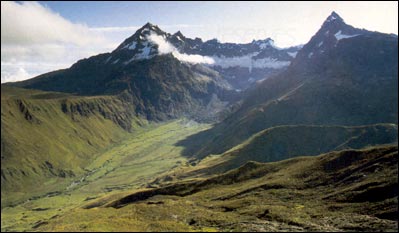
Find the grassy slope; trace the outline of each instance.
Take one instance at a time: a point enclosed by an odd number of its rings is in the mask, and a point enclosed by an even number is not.
[[[181,166],[175,169],[166,177],[159,177],[152,182],[153,185],[157,185],[162,182],[170,182],[174,180],[190,177],[207,177],[214,174],[220,174],[243,165],[248,161],[267,162],[273,162],[300,156],[313,156],[333,151],[337,151],[345,149],[359,149],[386,144],[386,145],[398,143],[396,124],[373,124],[375,125],[357,126],[333,126],[311,125],[296,125],[280,126],[274,127],[261,131],[242,143],[223,153],[219,154],[212,154],[199,161],[194,161],[195,166]]]
[[[183,139],[189,135],[205,129],[210,125],[202,124],[198,124],[192,121],[184,120],[178,120],[160,124],[150,124],[144,127],[136,129],[134,133],[128,134],[122,142],[114,144],[96,155],[96,159],[86,166],[86,169],[90,171],[83,175],[75,177],[66,185],[61,185],[62,190],[54,196],[46,196],[22,203],[13,207],[7,207],[2,209],[2,231],[12,231],[33,230],[35,226],[46,220],[63,214],[82,205],[86,204],[94,199],[100,202],[106,202],[109,198],[114,199],[126,195],[127,190],[138,189],[157,176],[168,171],[181,164],[186,164],[188,158],[181,156],[182,147],[175,146],[176,142]]]
[[[113,97],[106,96],[98,97],[75,97],[60,93],[43,92],[2,86],[1,105],[1,191],[1,204],[8,204],[28,197],[46,192],[56,191],[61,184],[69,183],[78,176],[86,172],[85,167],[92,161],[96,154],[102,152],[105,148],[127,136],[128,132],[112,120],[113,109],[120,109],[123,113],[123,107],[121,102]],[[67,107],[80,106],[80,111],[66,112],[62,107],[64,103]],[[88,111],[83,108],[84,104],[98,108],[94,110]],[[133,117],[130,121],[133,127],[137,126],[138,120]],[[107,119],[100,113],[100,109],[111,117]]]
[[[249,139],[219,156],[205,160],[203,165],[198,167],[206,167],[206,171],[211,174],[218,173],[239,167],[248,161],[269,162],[273,162],[300,156],[313,156],[332,151],[336,151],[344,149],[359,149],[372,146],[384,144],[394,144],[398,142],[397,133],[397,125],[393,124],[377,124],[373,125],[348,127],[350,126],[314,126],[308,125],[280,126],[267,129],[256,134]]]
[[[61,216],[57,216],[47,221],[36,229],[46,231],[173,231],[325,231],[396,231],[398,227],[396,220],[397,216],[398,159],[397,146],[386,146],[362,150],[350,150],[331,153],[313,157],[301,157],[278,162],[264,164],[255,162],[250,162],[240,168],[213,178],[182,182],[155,189],[139,191],[122,198],[111,198],[107,204],[95,200],[83,208],[77,208]]]
[[[115,231],[142,230],[201,230],[205,231],[222,230],[339,230],[376,229],[393,230],[395,226],[392,221],[375,218],[380,214],[390,216],[393,204],[397,203],[397,198],[389,198],[371,204],[366,215],[360,213],[368,206],[358,202],[341,205],[342,200],[350,199],[347,191],[364,185],[363,189],[381,185],[388,188],[394,183],[395,171],[392,164],[371,164],[377,172],[361,180],[362,173],[343,171],[332,172],[320,167],[326,162],[319,157],[295,159],[267,165],[251,163],[238,170],[207,180],[192,177],[192,172],[179,176],[174,174],[193,170],[184,152],[185,148],[178,142],[209,127],[186,120],[174,121],[162,124],[150,124],[145,127],[135,128],[132,134],[128,133],[112,118],[107,119],[96,111],[62,112],[62,99],[67,98],[70,104],[91,103],[99,106],[113,97],[75,97],[57,93],[29,92],[11,88],[2,96],[2,203],[30,199],[13,207],[2,207],[2,231],[29,230],[111,230]],[[390,136],[398,126],[388,124],[359,127],[286,126],[264,130],[244,143],[220,156],[207,158],[194,169],[212,166],[221,161],[224,169],[238,166],[250,159],[264,159],[265,150],[273,156],[283,155],[288,157],[307,153],[297,153],[297,148],[310,140],[313,144],[305,149],[315,155],[327,149],[358,148],[393,140]],[[32,166],[41,166],[36,161],[45,161],[49,158],[52,165],[67,170],[69,165],[74,172],[74,176],[63,178],[46,171],[36,177],[29,175],[25,183],[32,185],[8,186],[23,191],[19,193],[3,190],[3,168],[14,167],[28,169]],[[149,201],[117,209],[100,207],[128,195],[132,191],[146,190],[147,184],[160,184],[152,181],[156,177],[162,177],[162,181],[173,181],[186,176],[190,177],[184,185],[177,184]],[[328,182],[340,172],[354,181],[341,187],[320,183],[309,183],[305,178],[313,179]],[[6,153],[3,144],[8,145],[12,142],[13,133],[19,133],[12,151],[34,159],[31,163],[20,161],[11,153]],[[50,152],[58,151],[63,154],[76,150],[84,153],[75,160],[43,157]],[[354,165],[360,167],[377,156],[388,156],[382,148]],[[26,112],[20,109],[17,99],[22,99],[31,116],[26,119]],[[282,143],[288,148],[283,152],[275,153],[274,145]],[[346,154],[333,153],[326,158],[351,156]],[[340,190],[337,196],[327,197],[326,193]],[[37,195],[54,190],[59,192],[42,196]],[[397,155],[390,154],[391,161],[397,161]],[[316,195],[321,193],[326,197],[325,201]],[[3,131],[12,124],[13,130]],[[249,178],[244,180],[235,180],[242,176]],[[256,192],[263,189],[270,190],[265,193]],[[372,138],[377,140],[368,141],[361,138]],[[338,208],[337,214],[333,212],[333,208]],[[54,151],[43,150],[54,147]],[[114,108],[123,108],[117,104]],[[71,138],[64,138],[68,133]],[[326,139],[320,144],[319,139]],[[89,143],[97,145],[92,148]],[[72,141],[77,144],[66,144]],[[365,222],[362,227],[359,222]]]

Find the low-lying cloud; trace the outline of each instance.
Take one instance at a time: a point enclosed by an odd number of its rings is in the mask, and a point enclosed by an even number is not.
[[[148,40],[153,43],[158,45],[158,50],[159,54],[166,54],[171,53],[174,57],[183,62],[185,62],[195,64],[201,63],[202,64],[214,64],[214,60],[210,57],[200,55],[196,55],[180,53],[177,49],[164,38],[162,36],[152,33],[148,36]]]
[[[253,59],[252,57],[257,55],[258,53],[249,54],[242,56],[238,57],[234,57],[204,56],[196,54],[187,54],[181,53],[171,44],[163,37],[152,32],[148,37],[149,41],[157,45],[158,45],[158,54],[166,54],[171,53],[174,57],[183,62],[186,62],[194,64],[204,64],[212,66],[219,66],[223,68],[234,67],[242,67],[251,69],[254,68],[268,68],[277,69],[288,66],[291,63],[288,61],[279,61],[275,58],[271,58]]]
[[[250,54],[238,57],[212,57],[215,61],[214,65],[219,66],[223,68],[236,67],[242,67],[251,69],[254,68],[264,68],[279,69],[287,66],[291,63],[288,61],[280,61],[275,58],[269,58],[269,57],[258,59],[253,59],[252,57],[257,55],[259,53],[252,53],[254,54]]]

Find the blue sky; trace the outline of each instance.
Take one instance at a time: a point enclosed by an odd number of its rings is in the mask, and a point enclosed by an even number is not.
[[[307,43],[332,11],[336,11],[347,23],[353,26],[370,30],[397,34],[398,26],[398,2],[335,2],[331,1],[319,2],[77,2],[43,1],[30,3],[22,2],[1,2],[2,41],[1,82],[26,79],[38,74],[61,68],[67,68],[79,59],[91,56],[103,52],[110,52],[115,48],[126,38],[147,22],[157,24],[166,32],[173,33],[179,30],[186,36],[192,38],[199,37],[205,40],[216,38],[223,42],[247,43],[255,39],[263,39],[271,37],[279,47],[285,47]]]
[[[252,40],[275,36],[275,43],[283,47],[307,42],[319,27],[325,18],[334,10],[348,23],[358,27],[397,34],[398,26],[397,19],[398,11],[396,2],[335,2],[331,1],[319,2],[126,2],[39,2],[75,23],[85,24],[89,27],[115,27],[140,26],[148,22],[160,25],[177,25],[163,30],[179,30],[178,25],[194,26],[180,28],[181,31],[191,37],[200,37],[206,39],[217,38],[222,41],[235,42],[248,42]],[[228,35],[233,33],[244,34],[239,36]],[[227,32],[223,33],[224,28]]]

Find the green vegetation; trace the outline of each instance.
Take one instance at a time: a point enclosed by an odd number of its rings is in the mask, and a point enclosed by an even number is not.
[[[32,197],[33,193],[29,192],[30,188],[22,189],[27,194],[18,199],[30,197],[30,201],[25,201],[14,206],[6,207],[2,206],[2,231],[34,230],[37,225],[55,216],[59,216],[80,206],[85,206],[94,200],[104,202],[126,195],[127,190],[134,190],[142,187],[156,176],[164,173],[182,164],[186,164],[188,158],[181,156],[182,147],[175,146],[176,142],[183,139],[189,135],[208,128],[209,125],[196,123],[196,122],[183,119],[167,123],[157,124],[153,123],[137,129],[131,134],[125,134],[125,139],[106,148],[96,154],[89,164],[84,167],[85,173],[67,179],[62,183],[57,180],[57,192],[40,196]],[[49,191],[49,186],[39,186],[38,192],[44,193]],[[20,193],[12,192],[5,192],[3,197],[16,196]]]
[[[397,144],[398,140],[397,135],[397,125],[393,124],[377,124],[373,125],[349,127],[350,126],[312,126],[302,125],[273,127],[262,131],[251,137],[243,143],[236,146],[223,154],[209,158],[201,162],[206,163],[202,166],[198,166],[199,169],[203,167],[202,172],[206,172],[209,174],[215,174],[227,171],[231,169],[236,168],[244,164],[248,161],[267,162],[273,162],[300,156],[313,156],[328,152],[346,149],[358,149],[385,144]]]
[[[314,44],[307,44],[302,51],[297,54],[302,58],[297,57],[286,71],[269,78],[250,91],[241,104],[223,121],[219,123],[209,130],[192,136],[184,144],[189,149],[184,153],[203,158],[210,154],[221,154],[237,145],[242,143],[258,132],[272,127],[286,125],[326,125],[333,126],[337,125],[354,126],[369,125],[383,123],[397,124],[398,120],[398,40],[389,35],[383,34],[374,36],[360,36],[350,40],[340,41],[336,46],[332,45],[331,50],[320,55],[316,60],[308,59],[308,54],[314,49]],[[189,147],[193,142],[197,142],[199,147]],[[318,43],[325,37],[323,32]],[[305,53],[306,48],[310,48]]]
[[[347,24],[333,11],[334,20],[327,20],[319,31],[299,52],[287,69],[261,82],[252,89],[240,93],[232,89],[217,71],[202,66],[183,63],[170,54],[129,62],[109,62],[111,54],[102,54],[78,61],[71,68],[47,73],[29,80],[1,85],[1,231],[325,231],[398,231],[398,137],[397,133],[398,107],[398,42],[395,36],[356,29]],[[132,55],[130,48],[112,52],[113,59],[130,60]],[[333,35],[342,32],[356,35],[337,41]],[[138,32],[120,45],[126,47],[126,43],[143,36]],[[222,121],[214,125],[199,123],[191,119],[206,122]],[[39,89],[44,91],[22,89],[17,87]],[[324,43],[322,50],[316,49]]]
[[[178,182],[154,189],[139,190],[134,193],[120,197],[113,196],[106,201],[93,200],[83,208],[76,208],[51,219],[42,220],[42,224],[35,229],[39,231],[178,231],[366,231],[397,231],[397,220],[398,150],[396,145],[359,150],[350,150],[311,157],[301,157],[283,161],[263,164],[255,162],[250,162],[243,166],[222,175],[209,178]]]
[[[123,128],[128,122],[132,131],[144,122],[127,113],[121,101],[113,97],[106,96],[96,97],[81,97],[67,96],[61,93],[50,93],[7,87],[2,86],[1,111],[1,147],[2,161],[1,166],[2,206],[14,203],[32,196],[44,194],[43,190],[54,192],[77,177],[85,173],[85,168],[99,153],[112,144],[120,141],[128,135],[128,127]]]

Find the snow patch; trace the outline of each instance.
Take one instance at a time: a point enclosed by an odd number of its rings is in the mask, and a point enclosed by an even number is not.
[[[263,78],[258,80],[257,79],[256,83],[260,83],[264,81],[265,79],[266,81],[266,78]]]
[[[317,47],[321,47],[323,45],[323,41],[321,41],[317,46]]]
[[[313,56],[313,52],[311,52],[308,54],[308,58],[311,58]]]
[[[298,52],[298,51],[294,52],[287,52],[288,55],[294,58],[295,58]]]
[[[326,22],[330,22],[336,20],[336,17],[334,16],[330,16],[326,21]]]
[[[119,62],[119,58],[117,59],[113,62],[111,63],[114,64],[115,64]]]
[[[105,64],[109,62],[112,57],[111,55],[110,57],[108,57],[106,61],[103,63]]]
[[[134,43],[131,43],[128,47],[129,50],[134,50],[136,48],[137,42],[132,42]]]
[[[155,56],[156,55],[150,55],[151,52],[153,48],[147,44],[146,46],[140,49],[139,48],[140,53],[135,54],[132,58],[125,62],[123,63],[126,65],[135,60],[138,60],[149,59]]]
[[[267,48],[267,44],[265,43],[263,43],[259,45],[260,50],[261,49],[263,49]]]
[[[152,49],[152,48],[147,46],[141,49],[142,53],[139,55],[143,58],[148,58],[150,53]]]
[[[358,34],[352,35],[348,35],[342,34],[342,31],[341,30],[339,31],[334,35],[337,40],[338,41],[342,39],[350,38],[353,37],[360,35]]]

